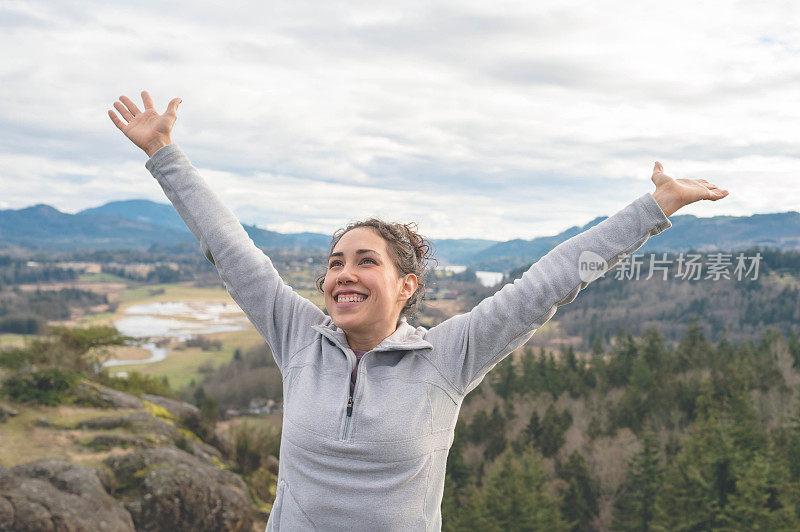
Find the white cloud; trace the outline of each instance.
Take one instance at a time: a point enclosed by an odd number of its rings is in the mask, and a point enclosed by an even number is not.
[[[43,202],[71,211],[126,197],[164,198],[143,167],[144,157],[110,123],[105,111],[121,93],[137,98],[140,89],[149,89],[160,111],[173,96],[184,98],[173,136],[242,218],[275,229],[331,231],[350,219],[369,213],[418,221],[431,236],[510,238],[552,233],[614,211],[649,190],[652,162],[658,158],[673,177],[706,177],[732,193],[721,202],[692,205],[683,212],[705,216],[796,210],[800,103],[795,87],[800,76],[800,32],[797,3],[774,0],[759,3],[629,2],[405,2],[401,4],[296,2],[279,4],[235,1],[224,10],[215,2],[32,2],[5,2],[0,9],[0,46],[20,51],[0,58],[0,197],[6,206],[17,207]]]

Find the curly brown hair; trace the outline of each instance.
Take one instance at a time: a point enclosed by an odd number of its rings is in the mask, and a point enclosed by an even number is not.
[[[386,241],[395,266],[400,276],[411,274],[417,275],[418,283],[417,290],[407,301],[400,313],[400,317],[412,318],[424,297],[426,290],[426,282],[429,271],[428,262],[433,261],[438,263],[433,255],[433,244],[417,232],[418,228],[416,223],[403,224],[395,222],[389,222],[376,218],[371,218],[351,223],[345,227],[338,230],[333,234],[329,253],[331,253],[343,235],[356,228],[365,227],[373,229]],[[324,272],[316,279],[316,286],[322,293],[325,276]]]

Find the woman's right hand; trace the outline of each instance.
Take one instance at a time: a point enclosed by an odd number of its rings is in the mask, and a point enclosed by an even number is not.
[[[155,110],[153,101],[147,91],[142,91],[141,95],[144,105],[144,111],[139,110],[135,103],[124,95],[120,97],[120,101],[113,104],[124,120],[120,119],[114,111],[108,110],[109,116],[114,124],[137,146],[151,156],[162,147],[171,144],[171,130],[177,118],[177,109],[182,100],[178,97],[170,101],[164,114],[159,115]]]

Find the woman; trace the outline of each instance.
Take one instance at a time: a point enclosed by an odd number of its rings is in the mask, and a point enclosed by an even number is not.
[[[271,348],[283,377],[284,413],[277,491],[267,530],[440,530],[446,459],[462,400],[502,358],[524,343],[564,304],[571,302],[590,281],[582,281],[578,268],[581,255],[591,251],[611,266],[672,224],[667,217],[683,206],[702,199],[715,201],[728,194],[704,180],[670,179],[657,162],[652,177],[656,187],[599,224],[557,246],[517,280],[477,305],[471,312],[453,317],[433,328],[411,327],[405,318],[422,296],[426,242],[407,226],[368,221],[335,233],[326,273],[319,283],[329,316],[283,283],[269,259],[254,245],[234,215],[210,189],[180,149],[170,141],[180,99],[171,100],[165,113],[159,116],[148,93],[142,91],[143,112],[125,95],[114,106],[122,118],[109,109],[110,120],[150,157],[146,165],[199,242],[205,255],[215,265],[229,292]]]

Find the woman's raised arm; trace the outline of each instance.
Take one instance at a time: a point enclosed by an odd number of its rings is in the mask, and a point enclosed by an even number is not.
[[[545,323],[554,315],[558,307],[569,303],[597,276],[591,266],[603,265],[606,271],[639,248],[651,237],[672,226],[667,217],[683,206],[704,199],[715,201],[726,196],[727,192],[704,180],[673,179],[664,174],[660,164],[656,163],[652,178],[657,191],[642,195],[617,213],[589,229],[561,243],[538,261],[521,277],[480,303],[469,312],[449,319],[429,330],[425,338],[437,347],[433,362],[464,396],[475,388],[492,368],[512,351],[521,346]]]
[[[209,261],[215,265],[228,291],[272,349],[279,368],[283,371],[285,360],[294,349],[314,340],[315,334],[310,325],[322,323],[327,317],[312,303],[299,295],[283,282],[267,256],[257,248],[233,213],[211,189],[183,152],[171,140],[171,129],[177,117],[178,99],[173,99],[164,114],[160,115],[156,112],[149,94],[145,90],[142,94],[145,110],[141,112],[131,100],[123,96],[114,105],[125,121],[121,120],[112,110],[108,111],[111,120],[130,140],[150,156],[146,166],[159,183],[176,210],[200,243],[202,251]]]

